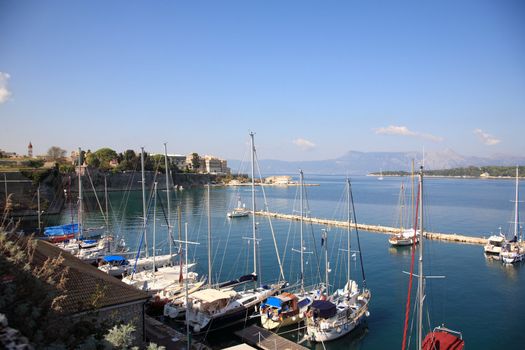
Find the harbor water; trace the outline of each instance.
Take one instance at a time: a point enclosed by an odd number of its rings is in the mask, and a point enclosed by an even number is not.
[[[425,241],[425,275],[445,275],[444,279],[430,279],[426,281],[427,328],[444,324],[449,328],[461,331],[468,349],[522,348],[525,341],[523,318],[525,311],[525,265],[505,266],[501,262],[485,258],[482,246],[432,241]],[[367,287],[373,292],[366,326],[339,340],[324,344],[327,349],[384,349],[401,347],[408,278],[403,272],[410,269],[410,248],[391,248],[386,234],[359,232]],[[425,229],[429,231],[487,237],[500,231],[509,232],[513,215],[514,182],[509,180],[425,178]],[[226,213],[235,207],[239,199],[251,208],[250,186],[236,187],[213,186],[210,190],[213,268],[212,279],[217,282],[253,272],[253,249],[251,217],[227,219]],[[357,176],[351,179],[357,219],[359,223],[397,226],[399,221],[399,190],[403,180],[407,189],[406,206],[410,206],[410,180],[397,177],[387,177],[381,181],[374,177]],[[181,208],[181,229],[187,222],[189,239],[201,243],[189,249],[189,257],[198,263],[196,271],[203,276],[207,274],[207,194],[206,187],[173,192],[171,196],[171,222],[176,240],[179,234],[177,207]],[[339,249],[346,245],[346,234],[344,230],[313,225],[304,225],[306,265],[305,276],[308,284],[318,282],[320,275],[324,276],[324,265],[318,266],[316,261],[321,259],[321,229],[327,229],[330,261],[330,283],[333,288],[342,288],[346,276],[346,253]],[[125,241],[130,250],[136,251],[142,232],[142,195],[140,191],[109,193],[111,231]],[[306,175],[306,182],[320,185],[307,187],[308,216],[344,220],[347,216],[344,190],[345,178],[338,176],[310,176]],[[293,251],[299,249],[299,223],[275,219],[271,222],[287,282],[295,283],[299,276],[299,255]],[[299,215],[299,186],[266,186],[256,188],[258,210],[265,208],[265,196],[269,211]],[[262,282],[268,283],[279,279],[279,270],[268,218],[256,217],[259,245],[258,270]],[[167,253],[166,192],[158,191],[156,249]],[[103,225],[101,213],[91,195],[85,194],[90,199],[85,215],[86,227]],[[67,207],[55,223],[68,223],[76,218],[75,209]],[[351,275],[362,284],[359,256],[351,261]],[[152,246],[153,207],[149,209],[147,233],[149,250]],[[304,346],[321,349],[324,345],[305,342]],[[352,250],[357,249],[355,232],[352,232]],[[289,332],[285,336],[292,339],[298,336],[296,332]],[[412,343],[415,337],[415,325],[409,324],[409,331],[413,326]]]

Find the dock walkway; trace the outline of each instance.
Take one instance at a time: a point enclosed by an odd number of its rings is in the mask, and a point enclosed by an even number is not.
[[[284,338],[270,331],[255,325],[250,326],[234,333],[248,344],[256,346],[261,349],[268,350],[306,350],[308,349],[294,342]]]
[[[463,235],[452,233],[446,233],[424,232],[424,238],[458,243],[477,244],[484,245],[487,243],[487,239],[482,237],[476,237]],[[358,229],[366,231],[388,234],[396,233],[400,233],[401,229],[397,228],[377,225],[358,224],[357,225]],[[348,223],[344,221],[307,217],[303,217],[304,222],[309,222],[315,224],[338,227],[347,227]],[[256,215],[273,217],[279,219],[298,221],[301,219],[300,215],[296,215],[261,211],[256,211]]]

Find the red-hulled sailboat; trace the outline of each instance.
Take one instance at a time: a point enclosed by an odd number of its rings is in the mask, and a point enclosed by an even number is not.
[[[419,212],[415,219],[414,228],[414,239],[416,236],[419,218],[419,231],[421,232],[418,265],[418,275],[414,274],[415,251],[416,247],[415,238],[412,246],[411,263],[409,275],[409,284],[405,315],[405,321],[403,337],[402,350],[406,350],[407,340],[407,334],[410,309],[410,299],[412,287],[412,280],[415,275],[418,279],[418,332],[416,349],[421,350],[460,350],[464,349],[464,341],[460,332],[454,331],[443,326],[436,327],[423,338],[423,309],[425,297],[424,286],[424,278],[442,278],[445,276],[425,276],[423,270],[423,245],[424,237],[423,214],[423,167],[421,167],[419,177],[418,200],[416,204],[416,212]]]

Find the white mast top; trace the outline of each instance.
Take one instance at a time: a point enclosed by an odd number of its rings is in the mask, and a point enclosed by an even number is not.
[[[257,251],[256,228],[256,221],[255,214],[256,210],[255,193],[255,158],[254,133],[250,131],[251,145],[251,173],[252,181],[251,185],[252,189],[252,208],[253,212],[252,219],[252,223],[253,245],[253,264],[254,272],[253,270],[254,275],[257,275]]]
[[[210,185],[208,182],[207,189],[207,205],[208,227],[208,288],[211,288],[212,282],[212,254],[211,243],[212,245],[211,236],[211,217],[210,196]]]
[[[173,239],[172,234],[171,215],[170,192],[169,179],[171,175],[171,174],[168,163],[167,148],[167,143],[164,143],[165,157],[165,168],[166,184],[167,206],[167,213],[168,231],[169,249],[170,259],[170,263],[171,265],[172,251]]]
[[[423,330],[423,314],[424,292],[424,283],[423,260],[423,246],[424,236],[423,213],[423,166],[420,167],[419,182],[419,200],[420,230],[419,257],[418,273],[419,277],[418,282],[419,298],[418,321],[418,349],[422,350]]]
[[[347,281],[348,287],[350,292],[351,264],[351,242],[350,238],[351,230],[351,208],[350,187],[350,180],[351,179],[347,178],[347,187],[348,185],[347,192],[348,210],[347,223],[348,227],[347,228]]]
[[[78,172],[79,194],[78,219],[78,237],[80,238],[82,237],[83,215],[83,206],[82,185],[82,179],[81,175],[82,171],[82,162],[81,149],[79,146],[78,150],[79,154],[78,162],[79,168]]]
[[[141,147],[141,176],[142,190],[143,212],[143,231],[145,248],[146,256],[147,258],[149,255],[147,241],[146,231],[147,227],[146,228],[147,222],[147,212],[146,203],[145,184],[145,180],[144,159],[144,147]]]
[[[301,266],[300,264],[301,270],[300,278],[301,288],[301,292],[303,295],[305,291],[304,286],[304,258],[303,235],[303,231],[304,213],[303,202],[304,180],[304,175],[302,170],[300,170],[300,256]]]
[[[515,207],[514,228],[514,234],[516,238],[518,238],[519,230],[518,232],[519,212],[519,205],[518,207],[519,199],[519,170],[518,166],[516,166],[515,193]],[[522,238],[520,238],[521,242]]]

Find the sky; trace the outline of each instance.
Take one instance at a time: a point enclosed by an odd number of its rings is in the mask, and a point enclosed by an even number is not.
[[[463,155],[522,154],[525,146],[525,2],[519,0],[351,1],[106,1],[32,1],[0,0],[0,149],[25,153],[31,140],[36,154],[45,154],[49,147],[58,146],[68,150],[110,147],[118,151],[143,147],[149,152],[161,152],[166,141],[169,153],[213,154],[227,159],[242,159],[246,154],[250,130],[256,133],[255,139],[260,159],[313,160],[337,158],[350,150],[379,151],[453,150]]]

